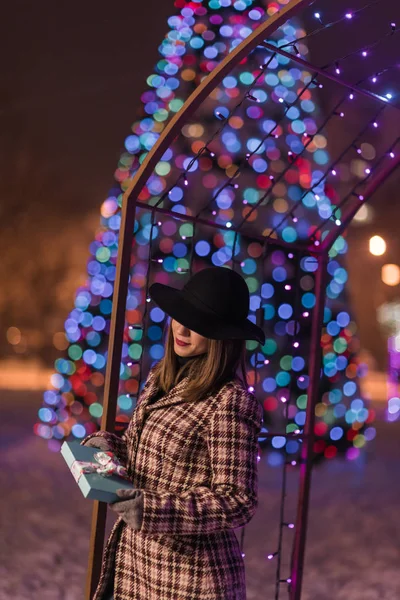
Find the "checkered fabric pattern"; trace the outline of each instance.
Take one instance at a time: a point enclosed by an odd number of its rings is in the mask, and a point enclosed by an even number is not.
[[[234,529],[245,526],[254,515],[258,504],[258,437],[262,424],[262,407],[237,379],[224,384],[217,393],[200,401],[184,401],[180,394],[189,381],[186,376],[170,392],[151,403],[151,398],[157,393],[151,369],[127,430],[122,438],[106,432],[98,432],[87,437],[83,443],[95,436],[106,437],[110,447],[126,465],[134,486],[144,492],[144,512],[141,530],[133,530],[120,519],[115,523],[105,548],[100,580],[93,600],[103,600],[111,576],[114,571],[114,600],[246,600],[245,568]]]

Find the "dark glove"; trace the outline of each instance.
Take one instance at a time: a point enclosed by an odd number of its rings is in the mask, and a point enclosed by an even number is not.
[[[144,503],[144,496],[141,490],[118,489],[116,493],[120,499],[113,503],[108,505],[115,512],[123,519],[128,526],[135,530],[139,530],[142,524]]]
[[[108,443],[105,438],[98,436],[100,437],[94,437],[81,444],[88,447],[92,447],[100,449],[102,451],[106,452],[110,451],[110,448]]]

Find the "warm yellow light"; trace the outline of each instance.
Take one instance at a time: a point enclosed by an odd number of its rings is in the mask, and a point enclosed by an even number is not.
[[[57,350],[66,350],[69,344],[68,341],[64,332],[58,332],[53,335],[53,343]]]
[[[371,222],[372,218],[372,212],[371,207],[366,204],[362,204],[364,205],[361,205],[358,211],[354,217],[354,221],[356,222],[363,223],[367,223]]]
[[[7,330],[6,334],[8,342],[13,345],[18,345],[21,341],[22,337],[21,335],[21,331],[16,327],[9,327]]]
[[[390,286],[397,286],[400,282],[400,267],[395,264],[387,264],[382,267],[381,274],[382,281],[386,284]]]
[[[379,256],[384,254],[386,250],[386,244],[383,238],[379,236],[373,236],[369,241],[369,249],[372,255]]]

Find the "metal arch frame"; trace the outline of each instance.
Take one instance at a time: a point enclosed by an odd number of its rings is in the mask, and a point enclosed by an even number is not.
[[[317,256],[318,264],[315,283],[316,304],[313,312],[310,351],[309,384],[307,392],[308,399],[306,409],[306,417],[304,429],[304,441],[301,448],[300,463],[300,478],[294,541],[291,568],[291,585],[290,600],[300,600],[303,573],[308,517],[309,501],[311,482],[314,437],[315,407],[318,399],[321,362],[320,340],[323,323],[327,278],[327,266],[329,258],[329,251],[336,240],[345,230],[363,204],[367,202],[381,185],[400,166],[400,155],[396,156],[368,185],[363,194],[364,200],[348,211],[344,217],[340,226],[330,231],[320,245],[321,254]]]
[[[148,153],[128,188],[123,195],[116,270],[109,338],[101,429],[114,432],[115,424],[126,305],[130,270],[130,261],[136,210],[138,206],[148,207],[136,199],[151,175],[155,166],[187,120],[230,71],[244,58],[283,24],[301,10],[313,4],[314,0],[291,0],[289,4],[262,24],[245,40],[232,51],[202,82],[168,124],[153,147]],[[316,284],[316,306],[314,310],[311,337],[310,385],[308,390],[307,417],[305,431],[305,442],[302,447],[300,474],[300,486],[291,573],[290,600],[300,600],[306,537],[309,493],[311,480],[313,437],[315,414],[314,408],[318,395],[321,361],[319,350],[325,299],[325,287],[329,247],[327,238],[323,248],[312,250],[318,257],[319,265]],[[105,533],[107,504],[95,501],[93,506],[85,600],[92,600],[100,577]],[[361,204],[357,209],[343,221],[342,229],[335,229],[335,238],[329,241],[331,246],[336,238],[350,221]],[[375,185],[371,183],[371,195],[390,173],[388,173]],[[176,218],[178,213],[171,213]],[[271,239],[273,245],[277,240]],[[365,200],[369,197],[365,192]],[[312,65],[305,63],[311,69]]]

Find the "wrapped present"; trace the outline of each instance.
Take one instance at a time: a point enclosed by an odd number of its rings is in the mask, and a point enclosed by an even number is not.
[[[121,465],[114,453],[101,451],[97,448],[82,445],[76,441],[62,443],[60,451],[84,496],[85,497],[108,503],[113,503],[119,499],[116,493],[116,489],[133,489],[134,487],[129,478],[125,467]]]

